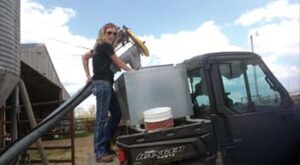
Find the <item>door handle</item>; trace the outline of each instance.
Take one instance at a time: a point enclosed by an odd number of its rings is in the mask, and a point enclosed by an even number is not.
[[[233,139],[233,141],[225,144],[224,147],[226,149],[231,149],[238,148],[242,142],[242,139]]]

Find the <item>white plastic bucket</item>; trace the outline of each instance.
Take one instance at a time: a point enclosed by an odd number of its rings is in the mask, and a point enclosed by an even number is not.
[[[153,130],[162,128],[166,128],[173,127],[174,123],[171,108],[169,107],[156,107],[158,108],[149,109],[143,112],[144,120],[144,122],[146,130]]]

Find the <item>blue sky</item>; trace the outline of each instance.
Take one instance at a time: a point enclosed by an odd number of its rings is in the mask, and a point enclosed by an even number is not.
[[[151,34],[157,37],[162,34],[167,33],[175,33],[180,31],[195,30],[202,23],[208,20],[213,20],[223,27],[223,32],[231,37],[233,43],[241,43],[247,34],[247,29],[243,29],[232,26],[232,21],[238,18],[243,12],[260,7],[266,4],[270,0],[208,0],[204,1],[194,0],[141,0],[131,0],[127,1],[121,0],[106,1],[102,0],[88,0],[89,3],[85,3],[81,0],[38,0],[38,2],[50,8],[54,8],[60,6],[66,8],[71,8],[76,12],[76,16],[69,21],[68,24],[72,32],[91,38],[95,37],[100,26],[108,22],[114,22],[120,26],[125,25],[133,28],[136,33],[140,35],[147,35]]]
[[[260,55],[275,75],[289,91],[300,90],[300,59],[299,51],[300,25],[299,21],[300,5],[298,0],[190,0],[105,0],[90,0],[86,1],[78,0],[21,0],[21,43],[33,42],[44,43],[47,48],[61,81],[71,95],[84,85],[85,79],[80,56],[87,50],[80,47],[92,48],[99,29],[106,22],[113,22],[120,26],[125,25],[133,30],[146,44],[150,52],[150,58],[142,58],[143,66],[174,63],[178,63],[199,54],[222,51],[250,51],[249,35],[253,35],[255,53]]]

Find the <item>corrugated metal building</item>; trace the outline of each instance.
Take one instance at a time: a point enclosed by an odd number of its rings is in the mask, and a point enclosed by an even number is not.
[[[63,85],[60,81],[49,54],[45,45],[40,43],[34,43],[30,44],[21,44],[21,78],[25,83],[29,97],[32,104],[36,119],[43,119],[55,109],[59,106],[59,104],[66,100],[70,97]],[[26,118],[25,113],[22,117]]]
[[[46,47],[44,44],[35,43],[33,44],[21,44],[21,77],[25,82],[30,90],[28,91],[32,91],[39,96],[32,96],[34,100],[31,100],[34,102],[43,101],[64,100],[70,97],[60,81],[50,57]],[[60,98],[54,98],[58,96]],[[38,98],[42,96],[43,98]],[[45,97],[50,97],[46,99]]]
[[[6,145],[22,136],[31,130],[29,126],[28,118],[25,111],[24,104],[20,98],[20,90],[18,90],[18,83],[21,77],[25,83],[29,97],[37,123],[43,119],[64,101],[69,98],[69,96],[59,79],[49,55],[45,45],[43,44],[26,44],[20,45],[20,0],[0,0],[0,151],[5,148]],[[64,125],[63,129],[67,129],[68,133],[71,137],[71,142],[68,146],[64,146],[64,148],[70,148],[72,152],[71,160],[65,161],[63,162],[71,162],[74,164],[75,155],[74,154],[74,141],[73,120],[73,112],[71,112],[61,121],[55,126],[61,128],[61,123],[65,124]],[[64,126],[68,123],[68,127]]]
[[[50,57],[46,47],[44,44],[35,43],[33,44],[21,44],[21,63],[20,78],[24,81],[34,113],[37,122],[39,122],[47,116],[54,110],[63,102],[70,97],[69,95],[60,81]],[[8,99],[3,107],[4,111],[0,111],[1,112],[0,117],[1,117],[0,122],[1,125],[5,124],[5,127],[0,127],[0,136],[5,138],[8,134],[11,135],[11,123],[10,119],[12,119],[10,111],[12,110],[14,100],[13,102],[12,94]],[[28,120],[24,107],[22,100],[20,100],[19,107],[20,111],[19,115],[18,130],[19,137],[30,131]],[[73,114],[69,114],[66,118],[68,118],[67,123],[71,124],[73,119]],[[66,120],[60,122],[66,123]],[[61,125],[58,122],[57,126]],[[68,127],[70,128],[70,124]]]
[[[31,103],[33,107],[34,112],[36,119],[43,119],[62,103],[70,97],[69,95],[60,81],[50,57],[46,47],[44,44],[35,44],[21,44],[21,71],[20,78],[24,81],[29,97]],[[27,118],[26,113],[21,110],[20,116],[20,120],[26,120]],[[12,107],[10,99],[9,99],[4,107],[9,110]],[[10,113],[6,113],[6,120],[10,120],[9,114]],[[22,100],[20,100],[20,106],[22,110],[23,106]],[[27,128],[24,130],[26,133]]]
[[[68,93],[65,89],[58,76],[48,52],[46,47],[44,44],[36,43],[31,44],[21,44],[20,54],[21,65],[20,74],[20,78],[24,81],[30,101],[37,123],[38,123],[46,117],[58,107],[62,103],[70,97]],[[31,130],[23,101],[20,97],[15,97],[13,92],[8,98],[3,106],[0,106],[0,150],[10,143],[12,139],[16,139],[25,135]],[[74,115],[73,111],[64,116],[54,127],[49,129],[47,134],[42,138],[49,138],[59,136],[66,136],[70,138],[70,142],[64,146],[53,146],[47,149],[57,149],[62,148],[67,149],[71,149],[71,158],[64,160],[48,160],[51,162],[55,161],[58,162],[70,162],[74,164],[75,157],[74,152],[74,132],[73,127]],[[15,131],[12,120],[14,115],[18,116],[17,123],[17,137],[15,138],[13,135]],[[15,100],[19,100],[17,110],[14,107]],[[42,160],[31,160],[34,162],[38,163]],[[11,113],[18,110],[17,114]]]

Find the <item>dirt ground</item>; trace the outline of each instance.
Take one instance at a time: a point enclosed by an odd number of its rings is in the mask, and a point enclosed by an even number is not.
[[[75,164],[81,165],[88,164],[89,160],[88,162],[89,154],[91,154],[93,151],[93,135],[91,135],[87,137],[75,138]]]
[[[90,136],[84,137],[75,138],[74,142],[75,144],[75,164],[78,165],[100,165],[104,163],[96,163],[95,160],[95,156],[93,152],[93,135],[88,135]],[[49,159],[71,159],[71,152],[68,148],[68,150],[50,151],[52,152],[46,151],[47,157]],[[46,147],[47,146],[59,146],[70,145],[71,143],[70,139],[62,139],[64,140],[59,140],[43,141],[43,145]],[[118,161],[116,157],[114,157],[114,161],[110,163],[106,163],[105,165],[119,165]],[[71,163],[49,163],[52,165],[60,165],[69,164]],[[35,156],[38,160],[40,155],[36,153]]]
[[[87,165],[89,161],[89,156],[93,151],[93,135],[90,135],[86,137],[75,138],[74,142],[75,144],[75,164],[78,165]],[[64,140],[59,140],[43,141],[43,145],[46,146],[57,146],[70,145],[71,142],[70,139],[62,139]],[[69,159],[71,158],[71,154],[70,150],[68,150],[64,152],[60,152],[57,154],[50,154],[47,152],[48,159]],[[55,163],[49,163],[52,164],[57,164]],[[71,163],[67,163],[65,164],[69,164]]]

